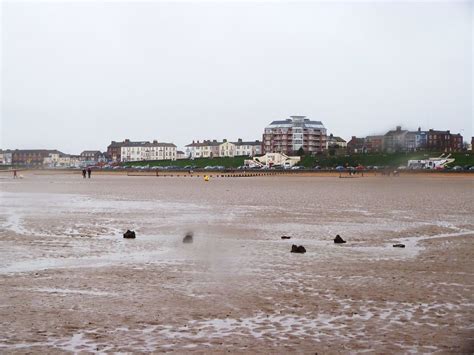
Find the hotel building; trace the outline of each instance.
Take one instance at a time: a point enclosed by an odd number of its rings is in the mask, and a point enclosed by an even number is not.
[[[303,116],[290,116],[289,119],[271,122],[265,129],[263,136],[263,154],[268,153],[281,153],[290,155],[296,153],[301,147],[307,154],[315,154],[320,153],[326,150],[327,131],[321,121],[313,121]]]

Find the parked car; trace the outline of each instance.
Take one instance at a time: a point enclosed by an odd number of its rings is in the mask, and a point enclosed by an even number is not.
[[[455,166],[451,169],[454,171],[462,171],[464,170],[463,167],[458,165],[459,166]]]
[[[346,169],[342,166],[338,166],[334,169],[336,170],[339,171],[343,171]]]

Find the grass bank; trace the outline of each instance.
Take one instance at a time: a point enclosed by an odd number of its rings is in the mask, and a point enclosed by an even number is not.
[[[344,166],[348,165],[353,166],[361,165],[366,166],[390,166],[397,167],[402,165],[406,166],[408,161],[412,159],[425,159],[428,157],[435,157],[441,155],[441,153],[432,153],[419,152],[415,153],[372,154],[359,154],[353,155],[332,157],[324,155],[302,157],[301,165],[307,168],[312,168],[319,165],[323,168],[328,168],[335,167],[340,165]],[[243,165],[245,160],[250,158],[242,156],[241,157],[225,158],[199,158],[192,160],[188,159],[174,161],[168,160],[152,161],[129,162],[121,164],[124,166],[142,166],[146,165],[153,166],[174,166],[182,168],[186,166],[194,166],[197,168],[203,168],[207,166],[223,166],[226,168],[236,168]],[[468,165],[474,165],[474,155],[463,153],[453,153],[452,157],[456,159],[452,166],[459,165],[463,166]]]
[[[186,166],[193,166],[197,168],[203,168],[207,166],[223,166],[226,168],[235,168],[244,164],[244,160],[251,159],[248,157],[240,156],[231,158],[230,157],[222,158],[224,157],[208,158],[198,158],[193,160],[189,159],[178,160],[174,161],[168,160],[152,161],[129,162],[121,164],[124,166],[140,166],[149,165],[150,167],[155,166],[174,166],[182,168]]]
[[[441,153],[436,153],[417,152],[413,153],[403,153],[381,154],[359,154],[353,155],[332,157],[326,156],[304,156],[300,164],[308,168],[311,168],[316,166],[327,167],[346,166],[344,165],[355,166],[359,165],[368,166],[391,166],[395,167],[407,165],[408,160],[423,159],[430,157],[436,157],[441,155]],[[453,153],[452,156],[455,160],[452,166],[459,165],[463,166],[468,165],[474,165],[474,154],[458,153]]]

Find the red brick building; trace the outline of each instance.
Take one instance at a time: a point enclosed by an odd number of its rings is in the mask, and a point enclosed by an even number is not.
[[[122,146],[126,146],[125,145],[130,143],[130,139],[126,139],[122,142],[120,142],[112,141],[111,143],[107,148],[107,157],[112,160],[115,161],[121,161],[121,150]]]
[[[357,138],[356,136],[352,136],[351,140],[347,143],[347,152],[350,154],[356,154],[365,153],[366,151],[366,145],[365,138]]]
[[[366,152],[369,153],[379,153],[383,151],[383,142],[384,136],[379,135],[377,136],[368,136],[365,138],[365,142]]]
[[[429,151],[450,152],[457,152],[462,151],[463,147],[463,137],[459,134],[452,134],[449,130],[445,131],[435,130],[431,129],[428,131],[427,144],[427,148]]]
[[[38,167],[43,165],[44,158],[48,157],[52,153],[64,154],[56,150],[47,150],[43,149],[35,150],[19,150],[17,149],[12,151],[12,166],[19,166]]]

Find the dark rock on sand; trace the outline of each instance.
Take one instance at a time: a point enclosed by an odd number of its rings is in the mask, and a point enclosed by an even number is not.
[[[340,235],[336,235],[336,237],[334,239],[334,243],[338,244],[342,244],[347,242],[341,238],[343,237],[340,237]]]
[[[302,246],[292,245],[292,247],[291,252],[294,253],[305,253],[306,251],[306,249]]]
[[[291,237],[289,236],[281,236],[281,239],[291,239]]]
[[[183,243],[193,243],[193,233],[189,232],[190,233],[187,233],[183,239]]]
[[[127,230],[123,235],[124,238],[131,239],[135,239],[136,237],[136,235],[134,231]]]
[[[405,248],[405,245],[400,243],[396,243],[398,244],[394,244],[393,247],[401,248]]]

